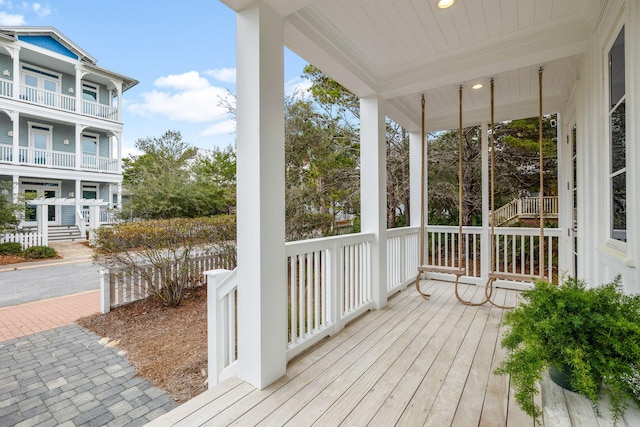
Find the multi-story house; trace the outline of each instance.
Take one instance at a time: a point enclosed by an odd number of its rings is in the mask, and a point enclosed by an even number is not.
[[[0,178],[11,189],[14,201],[33,198],[47,199],[46,212],[49,225],[76,225],[87,220],[86,199],[101,199],[105,202],[103,208],[119,208],[122,200],[122,128],[121,113],[123,92],[137,84],[136,80],[98,66],[96,59],[53,27],[0,27]],[[25,209],[23,226],[36,225],[36,209]]]

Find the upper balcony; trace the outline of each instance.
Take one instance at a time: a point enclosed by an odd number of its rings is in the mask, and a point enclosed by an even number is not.
[[[81,100],[79,109],[76,108],[78,104],[76,97],[63,94],[48,90],[40,89],[25,85],[18,85],[19,94],[18,99],[29,103],[65,111],[77,113],[93,117],[114,121],[119,121],[120,113],[117,106],[107,105],[92,101],[85,100]],[[0,78],[0,97],[10,98],[14,98],[14,83],[3,78]]]
[[[50,27],[1,27],[0,32],[0,100],[7,99],[20,103],[28,114],[47,115],[47,109],[81,115],[117,123],[121,120],[120,110],[122,93],[137,83],[137,81],[95,65],[97,61],[55,29]],[[44,106],[46,110],[37,110]]]

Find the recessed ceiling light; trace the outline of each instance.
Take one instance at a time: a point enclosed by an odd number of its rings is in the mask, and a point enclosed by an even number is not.
[[[477,90],[483,88],[484,85],[481,83],[477,83],[472,86],[472,89]]]
[[[454,4],[455,0],[438,0],[437,4],[438,8],[442,9],[446,9],[450,7]]]

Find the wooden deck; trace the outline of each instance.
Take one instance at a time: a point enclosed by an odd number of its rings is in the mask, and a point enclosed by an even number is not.
[[[211,389],[151,423],[156,426],[180,425],[189,426],[207,425],[272,426],[394,426],[534,426],[533,420],[522,412],[514,402],[507,377],[493,375],[492,371],[504,356],[499,340],[503,310],[490,306],[470,307],[457,303],[450,283],[429,281],[424,288],[433,295],[429,301],[422,299],[412,288],[395,295],[384,309],[367,313],[356,320],[339,333],[292,360],[284,377],[263,390],[258,390],[238,379],[231,379]],[[550,417],[547,426],[572,425],[567,408],[576,407],[587,421],[573,425],[599,425],[594,416],[583,415],[591,406],[570,397],[568,406],[564,398],[565,394],[548,380],[542,384],[552,391],[545,394],[545,417]],[[517,296],[516,291],[498,290],[496,301],[513,306]],[[462,285],[461,290],[465,298],[480,299],[485,288]]]

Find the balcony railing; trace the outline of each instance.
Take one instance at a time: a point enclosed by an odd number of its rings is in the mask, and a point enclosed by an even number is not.
[[[0,79],[0,96],[7,97],[13,97],[13,82],[4,79]]]
[[[20,99],[34,104],[43,105],[54,108],[67,111],[75,111],[75,97],[72,97],[54,92],[39,89],[24,85],[21,86]]]
[[[518,198],[495,210],[494,220],[496,226],[506,225],[515,219],[530,218],[538,218],[540,211],[539,207],[540,203],[540,199],[536,197],[527,197],[523,198]],[[543,212],[545,218],[558,218],[558,196],[545,196],[543,199]]]
[[[75,97],[36,88],[29,86],[21,85],[19,99],[23,101],[65,111],[74,112],[90,116],[114,121],[118,121],[118,108],[94,102],[82,100],[80,111],[76,111],[76,99]],[[13,97],[13,82],[4,79],[0,79],[0,96],[9,98]]]
[[[76,169],[76,157],[75,153],[69,153],[50,150],[43,150],[31,148],[20,147],[18,151],[17,164],[37,166],[52,168],[71,169]],[[90,156],[83,156],[80,169],[101,172],[119,173],[119,159]],[[14,157],[13,146],[4,144],[0,144],[0,163],[13,163]]]

